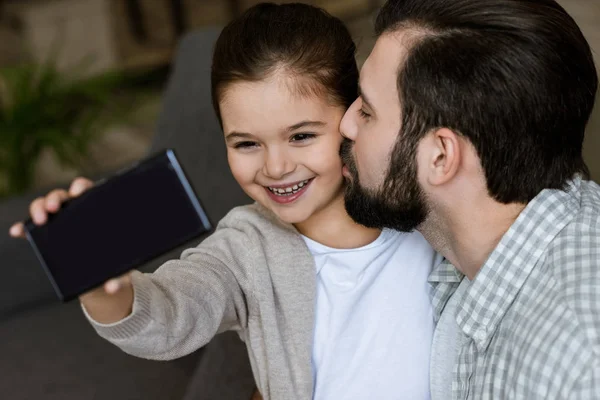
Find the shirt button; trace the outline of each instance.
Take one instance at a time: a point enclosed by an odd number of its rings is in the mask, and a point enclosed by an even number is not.
[[[484,336],[485,336],[485,332],[483,330],[479,330],[474,333],[474,338],[479,341],[483,340]]]

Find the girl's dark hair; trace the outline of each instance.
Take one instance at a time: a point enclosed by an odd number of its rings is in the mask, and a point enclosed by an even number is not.
[[[215,45],[211,71],[211,90],[213,106],[220,123],[222,124],[219,102],[230,84],[242,81],[261,81],[277,71],[282,70],[294,77],[292,89],[301,95],[315,94],[327,96],[332,104],[348,107],[357,98],[358,72],[355,59],[356,47],[349,32],[341,20],[332,16],[322,9],[305,4],[295,3],[278,5],[271,3],[260,3],[250,8],[242,15],[231,22],[224,28]]]

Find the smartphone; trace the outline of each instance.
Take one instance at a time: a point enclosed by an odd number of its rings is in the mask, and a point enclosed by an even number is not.
[[[167,149],[130,167],[105,180],[101,181],[80,196],[64,203],[58,213],[49,215],[47,223],[42,226],[35,225],[31,219],[25,222],[26,235],[61,301],[66,302],[114,277],[121,275],[186,242],[212,230],[212,225],[173,150]]]

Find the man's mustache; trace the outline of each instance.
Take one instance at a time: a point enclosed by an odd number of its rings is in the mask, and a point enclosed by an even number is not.
[[[339,154],[344,164],[345,164],[349,167],[353,164],[354,160],[351,152],[353,144],[353,143],[350,139],[344,138],[341,144]]]
[[[353,179],[346,179],[347,181],[358,182],[358,173],[355,162],[352,152],[352,148],[354,144],[354,142],[348,139],[344,138],[344,139],[340,147],[339,153],[343,164],[347,167],[349,172]]]

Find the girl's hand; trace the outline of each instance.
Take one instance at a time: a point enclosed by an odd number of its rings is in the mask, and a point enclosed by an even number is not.
[[[91,290],[81,295],[80,298],[94,319],[100,322],[111,322],[124,318],[130,311],[133,294],[130,272],[117,278],[112,279],[106,282],[100,287]],[[95,185],[88,178],[76,178],[71,184],[69,190],[57,189],[51,191],[44,197],[37,198],[30,204],[29,212],[33,222],[39,226],[43,225],[47,222],[49,214],[55,214],[59,212],[63,203],[68,200],[79,196]],[[17,222],[10,229],[10,236],[17,238],[25,238],[25,230],[23,222]],[[115,302],[126,305],[125,307],[105,307]]]

